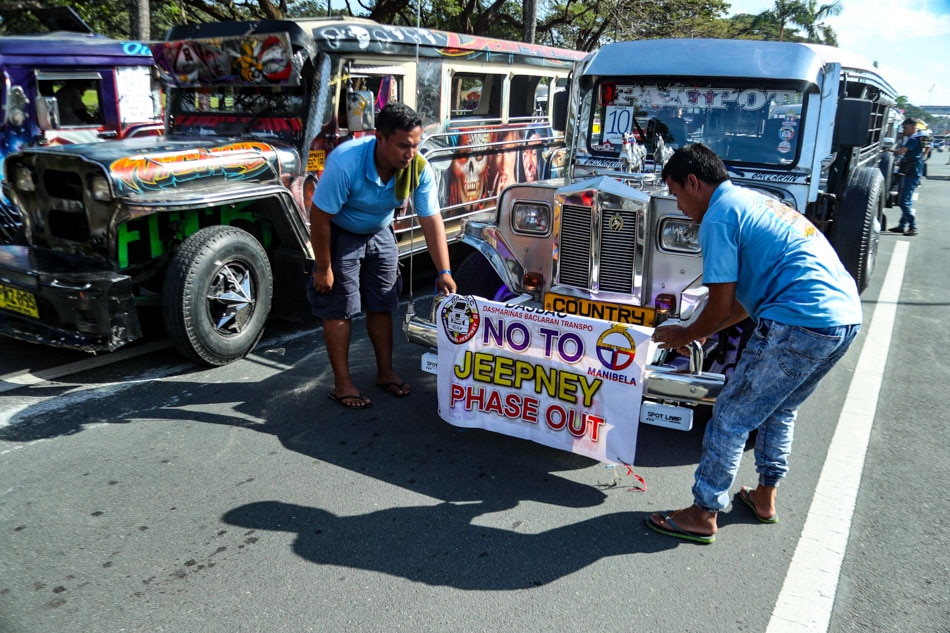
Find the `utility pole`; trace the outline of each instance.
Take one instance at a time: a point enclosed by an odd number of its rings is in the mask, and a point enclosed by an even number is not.
[[[130,30],[132,38],[140,40],[150,40],[150,20],[149,15],[150,11],[149,0],[129,0],[130,4]]]

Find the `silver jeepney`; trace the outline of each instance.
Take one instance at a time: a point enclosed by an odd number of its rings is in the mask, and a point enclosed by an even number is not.
[[[717,40],[655,40],[609,44],[577,64],[565,106],[565,179],[513,186],[502,192],[492,221],[466,223],[463,240],[476,250],[455,273],[460,292],[542,309],[652,327],[664,323],[688,323],[707,300],[697,228],[680,212],[658,174],[669,151],[692,141],[710,145],[724,160],[734,183],[759,190],[801,211],[827,235],[862,290],[873,272],[886,192],[878,165],[887,112],[897,95],[867,62],[834,48],[802,44]],[[727,380],[723,351],[736,354],[738,346],[725,335],[692,346],[688,357],[651,347],[639,421],[689,430],[695,405],[713,403]],[[432,347],[436,346],[435,318],[409,314],[403,327],[410,341]],[[622,170],[638,162],[641,172]],[[640,148],[628,146],[631,135]]]

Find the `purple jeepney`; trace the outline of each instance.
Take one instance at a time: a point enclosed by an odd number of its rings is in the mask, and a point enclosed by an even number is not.
[[[9,155],[26,147],[84,143],[143,135],[159,135],[163,129],[161,90],[149,45],[135,41],[117,41],[96,34],[65,31],[0,37],[0,68],[3,80],[0,86],[0,163]],[[20,215],[9,199],[0,194],[0,243],[15,241],[20,233]]]

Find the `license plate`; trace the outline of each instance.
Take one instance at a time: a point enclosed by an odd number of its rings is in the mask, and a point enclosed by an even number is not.
[[[596,301],[552,293],[548,293],[545,297],[544,302],[545,309],[568,314],[593,318],[615,322],[651,327],[655,326],[655,310],[650,308]]]
[[[431,352],[425,352],[421,358],[421,370],[430,374],[438,374],[438,355]]]
[[[38,308],[36,300],[32,293],[0,284],[0,308],[35,318],[39,318]]]
[[[643,401],[641,405],[640,422],[651,425],[685,431],[691,430],[693,425],[693,409],[661,404],[649,401]]]

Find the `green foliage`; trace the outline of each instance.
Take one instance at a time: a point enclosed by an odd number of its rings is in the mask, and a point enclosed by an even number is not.
[[[523,3],[503,0],[417,0],[360,0],[21,0],[14,2],[0,0],[0,34],[27,33],[45,30],[29,13],[15,8],[24,5],[43,6],[70,5],[95,31],[117,39],[128,38],[131,32],[130,13],[137,1],[149,2],[151,39],[160,41],[175,24],[231,20],[307,17],[328,15],[364,16],[386,24],[413,25],[520,41],[524,28]],[[581,50],[592,50],[605,43],[616,40],[702,37],[816,42],[837,45],[836,33],[823,20],[841,13],[841,0],[820,5],[819,0],[776,0],[772,8],[757,15],[741,14],[725,18],[729,0],[553,0],[540,4],[536,27],[536,43]],[[926,120],[928,115],[921,110],[919,115]]]

